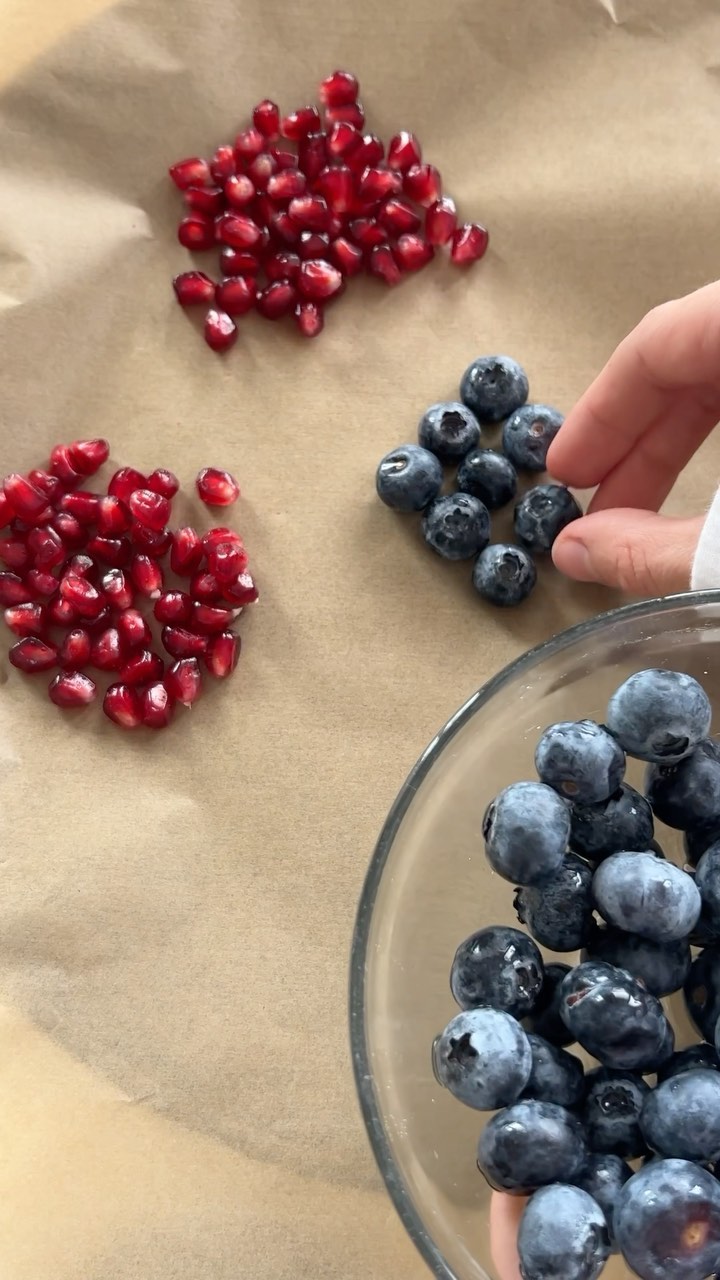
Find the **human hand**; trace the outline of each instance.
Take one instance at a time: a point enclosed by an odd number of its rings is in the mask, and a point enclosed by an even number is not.
[[[650,312],[616,350],[602,372],[570,413],[548,452],[548,469],[555,478],[575,488],[597,488],[586,515],[562,531],[552,548],[555,566],[573,579],[603,583],[637,595],[661,595],[688,588],[693,561],[705,516],[673,518],[656,514],[679,474],[720,419],[720,281],[663,305]]]
[[[527,1202],[526,1198],[493,1192],[491,1197],[490,1212],[490,1236],[491,1252],[499,1280],[520,1280],[520,1274],[517,1247],[517,1233],[521,1216]]]

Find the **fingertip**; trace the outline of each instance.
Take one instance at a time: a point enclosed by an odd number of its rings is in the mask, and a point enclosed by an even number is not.
[[[527,1202],[526,1198],[493,1192],[491,1197],[490,1212],[490,1235],[492,1256],[498,1273],[499,1280],[521,1280],[517,1247],[517,1233],[521,1217]]]

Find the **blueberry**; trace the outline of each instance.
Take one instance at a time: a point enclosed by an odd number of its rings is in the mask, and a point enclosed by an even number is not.
[[[697,865],[695,880],[696,885],[701,895],[702,903],[701,921],[712,934],[717,935],[720,931],[720,841],[709,847],[702,856]]]
[[[530,1077],[521,1098],[555,1103],[570,1109],[576,1107],[582,1100],[585,1089],[585,1080],[582,1064],[579,1059],[536,1035],[529,1032],[528,1037],[531,1048],[533,1061]]]
[[[574,1038],[566,1026],[560,1014],[561,990],[563,980],[570,971],[570,966],[560,963],[545,964],[544,983],[536,1004],[532,1012],[522,1021],[526,1031],[534,1033],[558,1047],[563,1047],[573,1043]]]
[[[714,1069],[696,1068],[670,1078],[659,1084],[645,1100],[642,1110],[641,1127],[646,1143],[661,1156],[705,1162],[714,1162],[720,1159],[720,1073]]]
[[[515,1194],[529,1194],[538,1188],[566,1178],[572,1179],[580,1172],[588,1153],[582,1125],[573,1113],[554,1103],[529,1100],[515,1103],[491,1118],[486,1125],[478,1143],[478,1168],[493,1188]]]
[[[694,1024],[707,1042],[714,1043],[716,1028],[720,1014],[720,950],[706,948],[694,960],[684,987],[684,994],[687,1010]]]
[[[601,1067],[589,1072],[586,1078],[586,1094],[582,1116],[590,1149],[600,1153],[609,1153],[628,1158],[635,1158],[645,1153],[646,1144],[640,1129],[640,1118],[645,1100],[651,1090],[639,1075]]]
[[[716,1269],[720,1252],[720,1184],[711,1173],[688,1161],[672,1159],[650,1162],[621,1187],[617,1199],[614,1220],[615,1237],[626,1261],[642,1280],[702,1280]]]
[[[685,758],[673,765],[650,764],[646,772],[645,791],[657,819],[674,828],[683,830],[720,823],[720,748],[714,740],[707,739],[694,748]]]
[[[460,386],[460,397],[464,404],[471,409],[481,423],[499,423],[526,402],[529,388],[527,376],[519,364],[511,358],[503,355],[491,355],[478,358],[464,371]]]
[[[439,497],[427,508],[423,520],[423,534],[428,545],[441,556],[451,561],[468,559],[474,556],[487,545],[490,534],[490,517],[487,509],[481,500],[460,492]]]
[[[650,992],[659,998],[682,989],[690,970],[691,954],[688,942],[683,938],[674,941],[656,942],[610,926],[594,930],[583,957],[601,960],[627,971],[643,983]]]
[[[548,450],[564,420],[564,416],[555,409],[544,404],[526,404],[515,412],[504,424],[502,438],[504,452],[516,468],[537,472],[545,471]]]
[[[593,925],[592,872],[588,864],[574,854],[567,854],[553,877],[539,886],[521,887],[516,892],[514,904],[518,920],[526,926],[537,942],[555,952],[576,951],[585,945],[591,937]]]
[[[490,926],[472,934],[457,949],[452,966],[450,983],[453,996],[462,1010],[486,1006],[501,1010],[519,1019],[533,1010],[543,986],[544,970],[541,954],[531,939],[516,929],[504,926]]]
[[[685,831],[683,835],[683,847],[686,859],[690,866],[696,867],[703,853],[713,844],[720,840],[720,819],[695,825]]]
[[[456,477],[457,489],[479,498],[492,511],[499,509],[511,501],[515,495],[517,487],[517,474],[511,462],[502,454],[492,449],[476,448],[467,453],[461,462]]]
[[[602,1154],[592,1153],[574,1183],[593,1198],[603,1211],[607,1224],[611,1242],[614,1243],[613,1220],[615,1207],[620,1189],[632,1175],[634,1170],[620,1157],[613,1154]]]
[[[595,863],[613,853],[631,849],[648,849],[654,833],[654,825],[651,807],[645,798],[624,782],[619,789],[606,800],[591,805],[573,804],[571,815],[570,849]]]
[[[420,445],[434,454],[443,461],[449,462],[460,459],[469,451],[478,445],[481,433],[480,425],[472,412],[463,404],[459,402],[435,403],[427,409],[419,424],[418,435]]]
[[[562,863],[570,830],[570,816],[568,806],[552,789],[541,783],[519,782],[506,787],[489,805],[483,819],[483,833],[486,844],[486,855],[493,869],[505,879],[516,885],[538,884],[558,871]]]
[[[689,675],[668,670],[650,669],[634,673],[616,691],[610,700],[606,720],[609,729],[615,735],[627,754],[652,763],[671,763],[681,759],[708,734],[711,721],[711,707],[707,695],[700,684]]]
[[[434,454],[414,444],[406,444],[398,447],[382,459],[376,472],[376,488],[379,497],[386,505],[398,511],[409,512],[421,511],[439,495],[443,479],[442,466]]]
[[[658,1083],[684,1073],[701,1067],[705,1069],[720,1071],[720,1063],[716,1052],[713,1046],[704,1042],[700,1042],[678,1051],[671,1056],[658,1072]]]
[[[617,852],[601,862],[595,872],[593,883],[593,893],[598,910],[608,922],[623,930],[657,942],[685,939],[692,931],[700,915],[701,898],[692,876],[673,864],[659,858],[652,852]]]
[[[533,1196],[523,1213],[518,1232],[518,1251],[522,1280],[597,1280],[610,1253],[610,1237],[603,1210],[593,1197],[580,1187],[559,1183],[541,1189]]]
[[[569,972],[562,984],[561,1016],[576,1040],[603,1065],[621,1070],[648,1072],[655,1070],[669,1057],[674,1048],[674,1035],[660,1002],[626,971],[601,961],[585,961]]]
[[[559,533],[569,524],[582,516],[582,511],[575,499],[567,488],[557,484],[550,483],[533,487],[526,492],[515,508],[514,525],[516,534],[521,544],[535,553],[549,552]]]
[[[575,722],[560,722],[546,729],[539,740],[535,754],[535,764],[540,779],[568,799],[581,804],[594,804],[606,801],[616,792],[622,783],[625,766],[625,755],[618,743],[606,729],[591,720],[583,720]]]
[[[473,584],[481,597],[500,607],[512,607],[520,604],[528,597],[536,585],[537,577],[535,566],[529,554],[522,548],[508,544],[495,544],[482,551],[475,563],[473,571]]]
[[[433,1045],[433,1068],[438,1083],[449,1090],[456,1098],[468,1106],[481,1110],[494,1110],[514,1102],[527,1084],[532,1066],[532,1054],[527,1036],[516,1020],[506,1013],[490,1009],[478,1009],[460,1013],[454,1017]]]

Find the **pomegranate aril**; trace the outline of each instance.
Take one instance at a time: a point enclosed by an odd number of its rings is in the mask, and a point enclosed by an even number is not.
[[[175,184],[182,192],[191,186],[200,186],[209,184],[211,180],[210,169],[206,160],[198,157],[192,157],[180,161],[171,166],[168,173]]]
[[[32,589],[16,573],[0,571],[0,606],[9,606],[32,601],[33,597]]]
[[[162,560],[172,546],[172,531],[168,528],[159,531],[153,530],[136,522],[131,528],[130,537],[133,547],[137,550],[145,553],[157,560]]]
[[[56,504],[63,492],[63,487],[59,478],[42,469],[35,469],[28,472],[28,478],[35,488],[44,494],[51,505]],[[7,504],[8,520],[11,513],[4,493],[0,492],[0,528],[6,522],[3,518],[5,509],[2,504]]]
[[[228,506],[235,502],[240,496],[240,488],[234,477],[226,470],[213,467],[202,468],[196,478],[196,486],[199,497],[206,505],[223,507]]]
[[[162,593],[155,602],[154,609],[154,616],[161,623],[180,623],[187,622],[191,617],[193,605],[191,597],[183,592],[176,591]]]
[[[473,223],[465,223],[454,232],[451,243],[451,261],[457,265],[468,265],[482,258],[488,246],[489,238],[488,231],[482,225]]]
[[[436,246],[444,245],[450,240],[457,227],[457,213],[454,201],[448,197],[443,197],[429,205],[426,213],[425,226],[426,237],[429,244]]]
[[[324,317],[322,309],[316,302],[305,300],[297,304],[294,314],[298,328],[305,337],[312,338],[318,336],[324,327]]]
[[[57,665],[58,654],[55,646],[39,639],[34,637],[27,637],[15,643],[10,649],[8,657],[11,665],[27,674],[33,674],[46,671]]]
[[[86,628],[92,633],[97,633],[103,631],[112,624],[113,619],[109,606],[105,605],[98,616],[95,619],[85,620]]]
[[[97,687],[94,681],[83,672],[67,670],[60,673],[54,677],[48,688],[48,693],[51,701],[56,705],[64,709],[79,709],[86,706],[93,701],[97,693]]]
[[[205,603],[214,604],[219,602],[221,591],[220,584],[213,574],[208,571],[202,571],[197,573],[192,577],[190,585],[190,593],[193,600]]]
[[[268,229],[277,210],[277,204],[264,192],[257,197],[253,212],[254,219],[263,230],[263,238],[261,243],[254,252],[259,254],[267,249],[271,239]]]
[[[352,73],[340,69],[334,71],[321,82],[319,88],[319,97],[324,106],[332,107],[355,102],[359,88],[358,80]]]
[[[141,647],[146,647],[152,642],[152,634],[149,626],[141,613],[136,608],[128,608],[118,616],[116,624],[125,648],[129,651]]]
[[[7,607],[4,612],[5,623],[14,634],[21,637],[30,636],[42,636],[47,624],[46,612],[43,606],[35,602],[28,602]]]
[[[89,662],[91,653],[91,638],[87,630],[83,628],[73,628],[65,636],[58,650],[58,660],[60,666],[77,670],[81,668]]]
[[[29,523],[34,523],[43,516],[48,506],[46,495],[34,487],[28,479],[18,473],[12,473],[4,478],[3,485],[4,493],[14,515]]]
[[[126,537],[113,538],[97,535],[87,543],[87,550],[92,556],[103,564],[116,568],[123,568],[128,565],[132,555],[132,546]]]
[[[131,525],[131,517],[127,506],[118,498],[110,494],[99,498],[97,520],[98,529],[101,534],[111,535],[125,533]]]
[[[68,558],[63,570],[63,575],[72,574],[87,579],[96,586],[99,577],[97,565],[92,557],[84,553],[77,553]]]
[[[99,510],[99,496],[90,492],[82,490],[78,490],[70,493],[64,494],[59,504],[59,510],[72,515],[81,525],[88,525],[97,523]]]
[[[111,569],[106,572],[101,579],[100,586],[103,594],[113,609],[123,611],[132,607],[134,596],[132,587],[122,570],[118,569]]]
[[[280,113],[278,106],[270,100],[266,99],[257,104],[252,113],[253,125],[265,139],[274,139],[279,135]]]
[[[219,352],[228,350],[235,344],[238,334],[238,330],[231,317],[225,312],[213,308],[208,312],[205,320],[204,331],[205,341],[212,350]]]
[[[171,500],[177,493],[180,487],[180,483],[176,475],[166,468],[158,468],[151,473],[147,480],[146,488]]]
[[[87,578],[74,573],[68,573],[61,579],[59,588],[62,599],[69,603],[80,617],[88,619],[97,618],[104,606],[104,600],[100,593]]]
[[[131,494],[137,489],[146,487],[147,477],[132,467],[123,467],[114,473],[110,480],[107,493],[118,498],[127,505]]]
[[[334,240],[330,247],[330,257],[334,264],[347,278],[358,274],[362,270],[364,259],[363,250],[343,236]]]
[[[223,542],[230,542],[243,547],[243,542],[239,534],[235,531],[226,527],[216,526],[206,532],[202,538],[202,546],[205,554],[209,556],[211,550]]]
[[[241,607],[254,603],[258,598],[258,589],[250,573],[244,570],[233,583],[222,585],[222,593],[224,600],[236,607]]]
[[[0,528],[3,528],[9,524],[11,520],[15,518],[15,514],[5,493],[0,489]],[[30,479],[33,473],[30,473]],[[54,477],[49,477],[54,480]]]
[[[67,490],[76,486],[81,481],[81,475],[71,463],[69,453],[69,445],[56,445],[51,452],[49,467],[51,474],[60,480],[62,487]]]
[[[67,549],[83,545],[88,537],[87,531],[74,516],[64,512],[58,512],[48,527],[54,530],[61,539]]]
[[[221,281],[216,287],[215,294],[218,307],[229,316],[244,315],[254,307],[257,295],[257,286],[253,277],[232,276]]]
[[[95,637],[92,643],[91,656],[91,664],[101,670],[108,671],[119,670],[125,659],[125,648],[119,630],[115,627],[108,627]]]
[[[246,568],[248,561],[248,556],[241,542],[237,541],[220,541],[207,548],[207,557],[209,571],[220,584],[234,581]]]
[[[134,686],[127,684],[116,683],[109,686],[105,694],[103,702],[103,712],[112,722],[126,729],[137,728],[142,722],[142,707],[140,695]]]
[[[403,269],[407,271],[416,271],[422,269],[434,256],[434,248],[425,241],[421,236],[413,234],[405,234],[400,236],[394,249],[395,255]]]
[[[259,313],[265,318],[273,320],[280,319],[291,311],[295,304],[297,295],[294,286],[288,281],[274,281],[258,293],[256,307]]]
[[[155,729],[167,727],[172,719],[175,707],[175,700],[163,681],[155,681],[147,686],[141,693],[142,721],[144,726]]]
[[[269,178],[267,186],[267,194],[273,201],[286,202],[305,193],[307,186],[307,180],[304,174],[299,169],[289,168],[274,174]]]
[[[203,544],[197,532],[191,527],[182,527],[174,533],[170,557],[170,566],[173,572],[180,576],[190,576],[199,567],[204,553]]]
[[[286,280],[295,281],[300,268],[300,259],[298,255],[287,251],[280,251],[269,256],[264,263],[265,272],[269,281]],[[255,298],[255,290],[252,297]]]
[[[173,279],[173,286],[180,306],[186,307],[211,303],[214,296],[214,282],[204,273],[197,270],[180,274]]]
[[[385,245],[388,239],[387,231],[372,218],[358,218],[350,223],[349,232],[355,242],[363,249],[368,251]]]
[[[248,173],[257,192],[266,193],[270,178],[277,172],[277,162],[274,156],[267,152],[263,152],[254,159],[248,166]]]
[[[313,181],[327,164],[327,138],[325,133],[321,131],[311,133],[301,139],[298,143],[298,160],[299,166],[309,181]]]
[[[278,172],[298,168],[298,158],[296,154],[277,145],[270,146],[270,152],[276,161]]]
[[[58,587],[58,581],[48,570],[32,569],[27,573],[26,578],[27,586],[34,596],[39,596],[44,598],[48,598],[54,594]]]
[[[343,280],[341,272],[335,267],[323,260],[311,260],[302,263],[298,281],[299,292],[306,298],[314,300],[324,300],[333,296],[342,288]]]
[[[179,242],[187,249],[195,252],[208,250],[215,245],[215,223],[212,216],[198,213],[194,213],[184,218],[179,223],[177,235]]]
[[[206,650],[208,641],[206,636],[197,634],[185,628],[174,626],[165,626],[162,631],[162,643],[168,653],[176,659],[191,657],[200,657]]]
[[[270,223],[270,228],[271,236],[276,242],[280,242],[287,245],[294,245],[298,241],[300,233],[298,228],[292,220],[287,212],[283,211],[274,215]]]
[[[368,268],[371,274],[381,279],[388,285],[393,286],[399,284],[402,277],[401,270],[390,246],[385,244],[380,244],[372,249],[369,257]]]
[[[225,678],[231,675],[237,665],[240,653],[241,645],[240,637],[232,631],[224,631],[211,636],[205,653],[205,664],[209,673],[216,678]]]
[[[304,195],[291,200],[288,208],[288,212],[291,220],[300,230],[323,231],[328,228],[330,220],[330,212],[327,202],[322,196]]]
[[[399,175],[391,170],[374,167],[367,167],[362,173],[359,180],[357,191],[362,200],[377,202],[398,194],[402,189],[402,180]]]
[[[259,264],[258,257],[246,250],[239,250],[226,245],[220,252],[220,269],[223,276],[232,276],[245,275],[254,276],[259,272]]]
[[[167,689],[174,698],[183,705],[190,706],[195,702],[200,695],[202,680],[199,664],[197,658],[183,658],[175,662],[166,673],[164,682]]]
[[[234,149],[229,145],[222,145],[216,149],[211,159],[209,167],[212,178],[216,183],[221,184],[236,173],[236,163]]]
[[[353,206],[354,192],[354,178],[351,169],[343,164],[336,167],[326,168],[319,174],[315,185],[317,190],[322,193],[331,211],[337,214],[347,214]]]
[[[168,499],[150,489],[144,488],[133,491],[129,499],[128,505],[133,517],[141,524],[157,532],[163,531],[171,514],[171,504]]]
[[[442,192],[442,181],[439,171],[433,166],[429,164],[416,164],[406,171],[403,177],[403,189],[408,196],[422,205],[427,206],[440,199]]]
[[[192,615],[190,626],[193,631],[205,635],[224,630],[232,624],[236,615],[234,610],[225,607],[212,605],[200,602],[194,602],[192,609]]]
[[[34,567],[41,569],[49,569],[59,564],[65,559],[66,549],[62,540],[55,530],[49,527],[40,529],[32,529],[28,535],[27,546],[32,555]]]
[[[399,235],[406,232],[413,232],[418,230],[421,224],[421,220],[419,216],[409,203],[404,200],[396,198],[390,198],[383,205],[378,213],[378,220],[392,235]]]
[[[329,236],[323,233],[306,231],[301,234],[299,248],[299,254],[301,259],[307,260],[313,258],[325,258],[329,250],[330,241]]]
[[[263,151],[265,144],[265,139],[257,128],[250,128],[239,134],[235,139],[234,148],[236,160],[243,164],[247,164]]]
[[[183,194],[184,200],[189,209],[195,212],[213,217],[223,210],[225,202],[223,188],[218,186],[204,188],[195,187],[187,188]]]
[[[367,134],[362,136],[359,145],[353,149],[348,158],[348,164],[354,173],[362,173],[366,167],[377,167],[384,158],[384,146],[381,140],[374,134]]]
[[[164,673],[165,665],[164,661],[159,654],[149,649],[142,649],[129,656],[120,668],[120,679],[122,683],[133,685],[144,684],[149,681],[161,679]]]
[[[319,113],[316,107],[312,105],[306,105],[284,117],[281,122],[281,132],[284,137],[293,141],[298,141],[310,134],[317,133],[320,129],[321,122]]]
[[[256,194],[255,186],[250,178],[244,174],[237,175],[233,174],[224,184],[224,195],[229,205],[236,209],[243,209],[253,202]]]
[[[0,559],[9,569],[21,572],[31,566],[32,557],[26,542],[22,539],[14,537],[0,539]]]
[[[150,598],[157,598],[163,589],[164,581],[162,568],[155,560],[145,553],[138,553],[133,557],[130,567],[130,576],[137,590],[143,595]]]
[[[325,111],[326,124],[330,126],[340,123],[348,123],[358,130],[363,128],[365,121],[365,114],[362,104],[357,101],[351,103],[341,104],[334,106],[328,106]]]
[[[252,248],[260,244],[262,237],[262,230],[248,215],[237,213],[225,213],[218,218],[216,225],[218,239],[225,244],[235,248],[246,249]]]
[[[400,172],[405,172],[412,167],[420,165],[422,157],[421,145],[415,135],[406,131],[402,131],[392,137],[388,145],[388,151],[387,160],[389,167]]]
[[[330,156],[339,159],[350,155],[361,144],[362,136],[357,128],[346,122],[338,122],[331,127],[327,139],[327,150]]]
[[[80,621],[78,612],[70,602],[58,594],[48,603],[48,621],[55,626],[68,628],[73,626]]]

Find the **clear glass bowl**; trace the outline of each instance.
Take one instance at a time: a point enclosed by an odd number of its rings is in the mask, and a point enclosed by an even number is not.
[[[715,706],[720,707],[720,591],[684,595],[622,608],[572,628],[521,657],[484,686],[452,718],[430,744],[405,783],[385,822],[365,882],[358,911],[351,960],[350,1014],[353,1063],[362,1110],[375,1156],[401,1219],[434,1274],[444,1280],[485,1280],[494,1275],[489,1236],[489,1190],[475,1167],[475,1150],[484,1116],[461,1105],[435,1083],[431,1066],[431,1041],[456,1011],[449,989],[449,970],[457,944],[475,929],[498,922],[515,924],[512,887],[491,872],[484,858],[481,823],[486,804],[505,784],[534,776],[533,751],[542,728],[559,720],[587,717],[603,720],[610,693],[633,671],[661,665],[691,673],[704,684]],[[695,1040],[677,996],[669,1002],[679,1046]],[[682,862],[679,834],[660,827],[657,838],[668,856]],[[602,1280],[631,1275],[621,1260],[611,1260]],[[627,776],[631,784],[642,787],[642,765],[631,761]],[[573,963],[573,956],[552,957]]]

